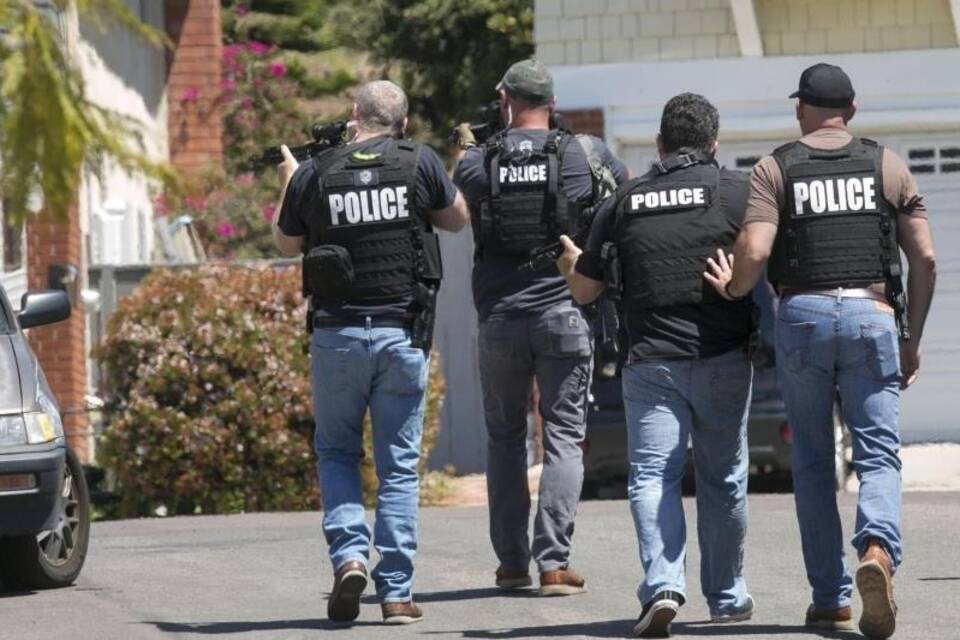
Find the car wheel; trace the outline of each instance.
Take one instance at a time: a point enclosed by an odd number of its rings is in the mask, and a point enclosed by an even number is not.
[[[839,404],[834,407],[833,419],[835,450],[835,486],[838,491],[844,491],[851,472],[850,452],[851,444],[849,436],[844,424]]]
[[[9,585],[31,589],[44,589],[64,587],[73,583],[81,571],[87,552],[89,539],[90,511],[89,495],[81,464],[75,454],[68,447],[61,494],[56,508],[59,512],[54,527],[34,535],[6,538],[0,551],[0,573]]]

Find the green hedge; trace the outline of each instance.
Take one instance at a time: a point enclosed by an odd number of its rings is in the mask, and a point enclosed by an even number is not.
[[[122,300],[109,324],[108,333],[96,354],[110,382],[105,431],[98,456],[111,475],[119,501],[119,517],[154,514],[160,506],[169,514],[311,509],[319,506],[312,443],[311,389],[304,323],[305,303],[300,293],[299,268],[215,266],[191,270],[155,270],[134,293]],[[423,466],[437,436],[444,384],[434,357],[428,399]],[[364,489],[369,503],[376,486],[368,433],[365,438]]]

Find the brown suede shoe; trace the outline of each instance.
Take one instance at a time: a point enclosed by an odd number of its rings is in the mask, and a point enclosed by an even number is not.
[[[819,608],[811,604],[806,613],[805,626],[819,629],[840,630],[853,630],[852,615],[850,606],[834,609]]]
[[[331,621],[342,622],[347,622],[355,620],[359,616],[360,598],[367,584],[367,574],[366,567],[360,561],[352,561],[344,564],[336,571],[334,584],[328,601],[327,612],[328,617]]]
[[[496,572],[496,586],[505,590],[512,590],[524,588],[532,586],[532,580],[528,570],[512,569],[507,569],[503,567],[499,567]]]
[[[420,622],[423,618],[422,610],[415,604],[412,601],[400,603],[385,603],[381,605],[383,620],[384,624],[391,625],[405,625]]]
[[[580,594],[586,591],[584,578],[572,570],[566,569],[540,572],[540,587],[539,592],[541,596],[562,596]]]
[[[893,596],[892,564],[889,555],[877,540],[871,540],[856,571],[856,582],[863,604],[863,609],[859,623],[860,633],[869,638],[886,639],[894,634],[897,609]]]

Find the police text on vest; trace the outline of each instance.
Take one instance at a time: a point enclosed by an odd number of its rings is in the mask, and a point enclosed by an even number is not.
[[[835,178],[793,183],[793,191],[796,217],[808,213],[820,214],[825,213],[838,213],[876,210],[876,177],[852,177],[850,178]]]
[[[687,207],[701,206],[706,204],[705,187],[694,187],[692,188],[681,188],[633,194],[630,200],[630,206],[632,210],[637,211],[659,209]]]
[[[500,183],[514,184],[527,183],[542,183],[547,181],[547,164],[532,164],[530,165],[510,166],[500,166],[499,171]]]
[[[409,217],[407,186],[403,185],[394,187],[386,187],[378,189],[332,193],[328,195],[328,202],[332,226],[337,226],[342,223],[341,216],[344,216],[347,224],[362,224],[393,220]]]

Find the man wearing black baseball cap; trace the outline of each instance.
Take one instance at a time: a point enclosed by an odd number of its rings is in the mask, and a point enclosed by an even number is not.
[[[705,273],[720,294],[732,299],[747,295],[767,267],[768,277],[781,296],[776,329],[776,364],[793,437],[793,477],[804,559],[813,600],[806,613],[807,626],[832,629],[852,629],[851,603],[854,579],[845,567],[841,525],[836,503],[834,416],[836,398],[853,440],[853,463],[860,481],[858,512],[852,542],[860,560],[854,577],[863,605],[859,626],[866,637],[887,638],[894,633],[897,609],[893,599],[892,577],[902,560],[898,412],[899,394],[917,379],[920,364],[919,345],[934,289],[935,257],[926,208],[908,168],[896,154],[871,140],[850,135],[846,127],[857,111],[851,80],[840,67],[821,63],[804,70],[796,93],[796,115],[804,137],[780,147],[754,167],[745,223],[731,257],[719,252]],[[901,248],[910,266],[905,296],[902,280]]]
[[[594,181],[591,160],[618,184],[628,178],[628,170],[598,138],[575,136],[554,126],[554,85],[549,71],[537,60],[522,60],[510,66],[496,87],[504,129],[477,146],[468,123],[457,128],[462,153],[454,176],[470,207],[476,246],[473,274],[473,294],[479,318],[478,354],[488,441],[487,474],[491,541],[499,562],[495,584],[504,590],[532,586],[529,568],[531,558],[539,569],[541,595],[569,595],[584,592],[584,579],[569,567],[569,559],[576,512],[583,479],[582,448],[586,427],[587,396],[593,364],[593,334],[586,315],[572,300],[565,281],[551,261],[535,269],[528,266],[531,251],[555,241],[579,221],[581,208],[594,205],[604,193]],[[527,417],[534,378],[539,388],[539,410],[543,420],[544,459],[532,541],[528,536],[530,504],[527,476]]]

